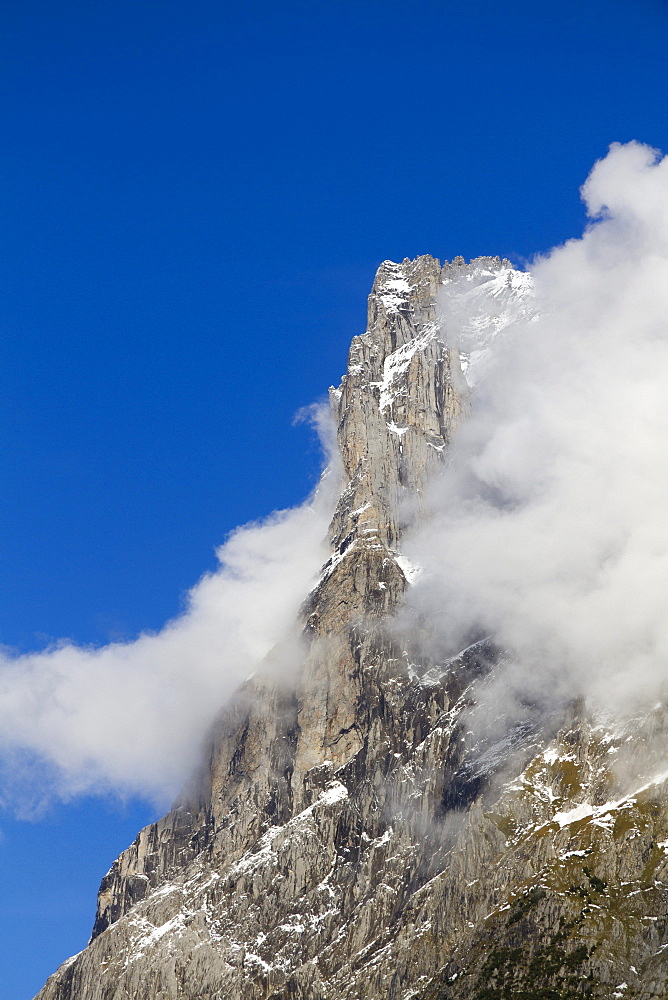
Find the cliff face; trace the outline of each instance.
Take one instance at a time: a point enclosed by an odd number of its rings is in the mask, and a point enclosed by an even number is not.
[[[446,264],[424,257],[381,265],[369,299],[368,332],[352,341],[347,374],[331,394],[345,482],[330,528],[331,556],[303,607],[291,681],[279,682],[271,664],[247,683],[216,724],[203,770],[169,815],[143,831],[102,881],[92,943],[55,973],[38,996],[44,1000],[203,1000],[207,998],[395,998],[664,997],[668,988],[668,807],[660,781],[616,792],[613,760],[665,726],[659,709],[629,733],[610,734],[577,705],[550,731],[514,728],[482,747],[466,742],[464,721],[478,678],[497,668],[500,655],[489,641],[478,642],[448,661],[428,661],[392,622],[413,572],[400,553],[402,533],[421,515],[421,492],[444,458],[453,429],[465,414],[486,345],[518,312],[530,310],[529,280],[496,257]],[[445,295],[445,322],[456,323],[463,354],[445,345],[436,304]]]

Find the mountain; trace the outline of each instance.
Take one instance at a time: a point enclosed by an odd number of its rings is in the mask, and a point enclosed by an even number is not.
[[[649,767],[649,757],[667,723],[661,705],[625,727],[597,717],[577,698],[556,718],[504,717],[501,705],[487,735],[472,734],[466,722],[487,677],[501,670],[508,653],[482,635],[456,654],[440,655],[429,620],[401,611],[418,569],[401,554],[404,535],[425,517],[424,490],[446,460],[452,435],[475,401],[475,388],[499,337],[518,318],[530,321],[534,310],[530,277],[496,257],[444,264],[427,256],[380,266],[369,300],[367,332],[352,341],[347,373],[331,397],[344,482],[330,528],[331,555],[302,609],[293,644],[275,652],[221,713],[210,735],[206,760],[169,815],[143,830],[102,881],[91,943],[50,977],[39,1000],[266,1000],[409,1000],[565,1000],[583,997],[648,999],[668,996],[668,775]],[[271,666],[291,659],[291,671]]]

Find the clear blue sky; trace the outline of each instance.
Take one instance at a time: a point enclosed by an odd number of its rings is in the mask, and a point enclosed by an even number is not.
[[[0,7],[0,323],[2,350],[1,642],[19,652],[39,649],[59,638],[98,644],[158,627],[181,608],[182,594],[214,562],[213,549],[234,525],[300,501],[312,486],[318,469],[318,448],[306,428],[291,426],[295,410],[321,396],[343,371],[350,337],[364,329],[366,297],[379,262],[428,252],[441,258],[499,253],[519,262],[581,231],[584,220],[577,189],[610,142],[637,139],[668,151],[667,0],[582,0],[557,4],[356,0],[239,4],[224,0],[25,2]],[[153,816],[149,805],[87,800],[55,808],[37,823],[20,822],[8,811],[0,820],[1,1000],[28,1000],[62,959],[85,946],[92,922],[97,884],[116,855]]]

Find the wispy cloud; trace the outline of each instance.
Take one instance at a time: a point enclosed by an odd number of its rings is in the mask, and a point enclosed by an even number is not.
[[[293,633],[299,608],[326,556],[325,541],[336,485],[336,470],[324,478],[316,495],[295,509],[275,513],[263,521],[237,529],[218,550],[219,570],[203,577],[188,594],[186,611],[156,634],[143,634],[135,640],[92,649],[67,643],[36,654],[0,657],[0,748],[3,804],[26,812],[55,797],[68,798],[81,793],[102,792],[142,796],[163,804],[171,798],[196,764],[204,736],[222,705],[276,644]],[[310,416],[322,430],[325,449],[330,450],[325,412],[317,409]]]

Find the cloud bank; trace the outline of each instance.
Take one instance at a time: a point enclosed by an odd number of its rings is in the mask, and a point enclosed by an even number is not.
[[[514,653],[516,673],[505,682],[525,697],[547,698],[583,695],[616,713],[632,709],[659,694],[668,677],[668,160],[649,147],[635,143],[613,145],[605,158],[597,162],[581,191],[591,221],[583,236],[551,251],[533,265],[538,320],[518,322],[496,341],[475,395],[472,412],[458,433],[445,474],[431,488],[429,520],[408,544],[407,554],[425,568],[411,601],[435,620],[441,641],[454,651],[472,635],[489,632]]]
[[[83,793],[104,792],[145,797],[163,806],[176,793],[197,762],[203,737],[223,704],[277,643],[290,640],[298,611],[326,556],[325,541],[338,478],[335,470],[325,475],[315,496],[298,508],[274,514],[262,522],[237,529],[217,552],[220,569],[203,577],[188,594],[186,611],[155,634],[144,634],[131,642],[115,643],[99,648],[83,648],[68,644],[39,653],[15,657],[0,655],[0,758],[2,762],[2,797],[6,806],[27,814],[55,796],[64,799]],[[328,425],[322,413],[310,414],[325,433]]]
[[[431,487],[424,524],[406,543],[406,555],[424,568],[409,601],[434,624],[440,647],[456,652],[473,636],[491,632],[513,655],[494,692],[494,705],[530,700],[544,705],[583,695],[618,715],[660,696],[668,678],[668,160],[643,144],[616,145],[594,167],[582,190],[591,222],[584,234],[535,261],[533,268],[538,319],[529,311],[494,341],[476,384],[473,408],[452,445],[446,470]],[[220,570],[203,578],[189,593],[187,611],[158,633],[96,649],[65,645],[35,655],[0,657],[0,748],[6,801],[27,808],[32,800],[106,790],[165,801],[174,794],[197,761],[201,739],[223,703],[276,643],[285,638],[324,558],[323,544],[338,482],[335,472],[312,502],[236,531],[219,551]],[[456,320],[443,304],[445,336],[457,342]],[[326,447],[334,448],[324,417],[319,416]]]

